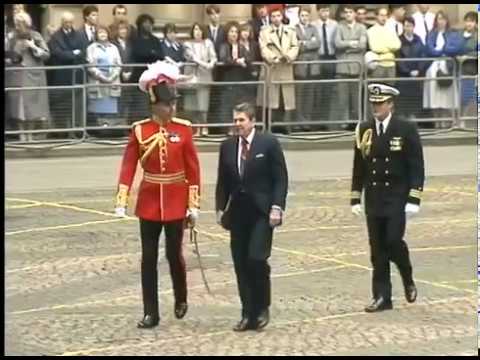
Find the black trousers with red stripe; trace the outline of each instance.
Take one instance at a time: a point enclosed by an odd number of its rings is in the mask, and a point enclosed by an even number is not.
[[[184,226],[184,220],[180,220],[169,222],[159,222],[140,219],[140,228],[142,247],[141,276],[144,308],[144,315],[150,315],[154,317],[159,317],[158,290],[158,273],[157,269],[158,257],[159,238],[163,228],[165,229],[166,246],[166,257],[169,265],[173,286],[175,302],[178,303],[187,301],[186,269],[182,249],[182,245]]]

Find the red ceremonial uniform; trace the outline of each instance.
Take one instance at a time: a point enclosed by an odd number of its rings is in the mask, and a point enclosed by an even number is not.
[[[193,142],[191,124],[185,120],[175,118],[162,125],[152,120],[148,119],[134,123],[124,155],[121,167],[117,200],[117,207],[126,207],[128,200],[128,196],[135,174],[138,161],[144,170],[143,178],[140,185],[135,213],[140,218],[153,221],[167,222],[186,218],[186,208],[199,208],[200,169],[196,149]]]

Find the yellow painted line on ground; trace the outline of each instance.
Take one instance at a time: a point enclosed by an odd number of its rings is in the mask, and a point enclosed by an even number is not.
[[[114,301],[119,301],[133,299],[140,299],[140,295],[128,295],[120,297],[81,303],[68,304],[64,304],[47,307],[44,307],[12,312],[8,313],[10,315],[15,315],[28,314],[37,312],[64,309],[68,309],[86,306],[108,304]],[[270,276],[273,278],[284,278],[304,275],[335,270],[347,267],[342,265],[340,266],[334,266],[317,269],[287,273],[273,274]],[[212,288],[218,287],[222,288],[226,285],[236,284],[236,279],[233,279],[225,281],[208,284]],[[188,287],[189,291],[193,290],[204,289],[204,284]],[[169,294],[174,291],[170,289],[168,290],[160,291],[159,294]]]
[[[298,251],[285,249],[274,246],[271,248],[281,252],[294,254],[302,257],[306,257],[304,256],[315,258],[319,260],[333,262],[342,265],[346,265],[350,267],[354,267],[370,271],[374,270],[367,266],[355,263],[344,261],[331,257],[324,257],[306,253]],[[448,289],[463,292],[476,293],[478,292],[468,289],[464,289],[452,286],[416,278],[414,280],[419,283],[427,284],[435,287],[444,288]],[[395,277],[398,274],[394,273]]]
[[[472,280],[467,280],[449,281],[443,281],[439,283],[446,284],[462,284],[477,283],[478,281],[478,279],[470,279]]]
[[[43,205],[44,204],[26,204],[24,205],[8,206],[4,209],[7,210],[22,209],[35,207],[39,207]]]
[[[460,245],[458,246],[445,246],[431,247],[413,248],[409,248],[410,253],[411,252],[419,252],[440,251],[444,251],[455,250],[466,249],[477,248],[477,246],[475,245]],[[348,253],[342,253],[337,255],[331,256],[336,258],[340,257],[355,256],[366,255],[370,253],[366,251],[360,251],[362,252]]]
[[[154,340],[154,342],[148,341],[133,344],[115,345],[104,347],[92,348],[81,350],[64,352],[59,356],[65,356],[88,355],[97,352],[103,352],[113,350],[131,349],[155,345],[159,345],[172,342],[176,343],[186,341],[203,339],[226,334],[232,334],[232,329],[218,331],[184,336],[179,336],[171,338]],[[328,315],[312,319],[306,319],[287,321],[282,321],[277,323],[273,322],[265,331],[271,331],[271,329],[281,328],[286,326],[306,324],[359,316],[373,316],[363,311],[361,311],[348,313]],[[414,305],[408,305],[406,304],[394,307],[397,309],[403,309],[409,307],[440,305],[450,303],[467,300],[473,298],[464,296],[465,297],[455,297],[424,302],[424,303],[419,302]],[[242,336],[240,333],[238,336]]]
[[[338,259],[334,257],[327,257],[319,256],[298,251],[280,248],[276,246],[272,246],[272,249],[282,252],[290,253],[298,256],[305,257],[310,257],[315,258],[319,260],[332,262],[350,267],[360,268],[365,270],[372,271],[373,269],[369,267],[359,264],[343,261]],[[415,282],[427,284],[435,287],[444,288],[448,289],[463,292],[476,293],[478,292],[468,289],[464,289],[453,286],[425,280],[421,279],[415,278]],[[210,236],[214,235],[203,231],[204,234]],[[228,236],[219,235],[223,239],[227,238],[228,240]]]
[[[6,232],[5,233],[6,236],[10,236],[15,235],[27,233],[48,231],[68,229],[85,226],[102,224],[119,222],[130,221],[134,218],[117,218],[115,219],[104,220],[96,221],[85,222],[83,223],[71,224],[55,226],[38,228],[34,228],[22,230]]]

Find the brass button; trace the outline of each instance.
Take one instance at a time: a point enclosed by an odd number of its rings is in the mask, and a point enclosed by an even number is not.
[[[162,172],[165,172],[167,170],[164,168],[162,168]]]
[[[376,174],[376,171],[374,170],[373,169],[372,174]]]
[[[376,182],[373,182],[372,185],[375,186],[376,186]]]
[[[389,157],[385,158],[385,162],[389,162],[389,158],[387,158]]]
[[[376,162],[376,158],[373,158],[372,162]]]
[[[387,174],[388,176],[389,172],[388,170],[387,170],[385,170],[385,174]]]
[[[385,182],[385,186],[389,187],[388,186],[390,185],[389,182]]]

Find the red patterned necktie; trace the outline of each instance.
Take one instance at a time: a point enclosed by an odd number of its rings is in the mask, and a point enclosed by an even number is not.
[[[242,145],[241,151],[240,170],[240,175],[243,176],[245,168],[246,161],[248,153],[248,142],[245,138],[241,137],[241,147]]]

